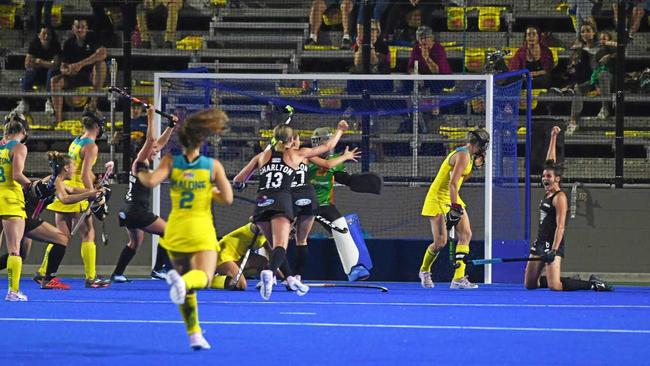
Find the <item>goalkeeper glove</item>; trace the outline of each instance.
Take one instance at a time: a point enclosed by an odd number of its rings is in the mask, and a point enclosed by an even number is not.
[[[47,184],[40,180],[31,183],[29,187],[29,191],[32,196],[40,200],[48,197],[53,195],[55,191],[54,187],[49,188]]]
[[[446,220],[446,226],[448,231],[459,223],[464,212],[463,208],[460,204],[456,203],[452,203],[450,211],[447,213],[445,218]]]
[[[551,250],[547,252],[546,252],[543,257],[544,262],[548,263],[546,264],[551,264],[554,260],[557,254],[556,250]]]
[[[245,182],[241,182],[233,181],[233,183],[232,185],[234,189],[240,192],[244,190],[246,188],[246,184]]]

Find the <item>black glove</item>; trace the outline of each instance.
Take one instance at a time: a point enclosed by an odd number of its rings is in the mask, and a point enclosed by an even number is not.
[[[106,201],[102,200],[103,202],[102,204],[94,203],[92,204],[91,209],[92,213],[96,216],[98,220],[102,221],[107,217],[108,213],[108,207],[106,203]]]
[[[447,231],[451,230],[454,227],[460,222],[461,218],[464,213],[463,207],[459,204],[455,203],[456,204],[451,204],[451,208],[449,212],[447,213],[445,218]]]
[[[50,188],[48,184],[45,183],[40,180],[31,183],[29,187],[29,193],[34,197],[40,200],[48,197],[53,195],[56,189],[53,187]]]
[[[544,262],[548,263],[546,264],[551,264],[554,260],[557,254],[556,250],[551,250],[547,252],[546,252],[542,258],[543,258]]]
[[[232,185],[234,189],[240,192],[244,190],[246,187],[246,183],[244,182],[239,182],[233,181]]]

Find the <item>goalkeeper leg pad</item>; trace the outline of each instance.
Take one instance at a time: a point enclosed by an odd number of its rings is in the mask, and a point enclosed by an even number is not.
[[[358,216],[355,214],[350,214],[332,221],[334,226],[348,229],[346,233],[341,233],[335,230],[332,231],[334,239],[341,261],[344,271],[348,276],[349,281],[354,281],[367,278],[373,266],[361,229]]]
[[[365,173],[361,174],[352,174],[350,180],[350,187],[352,191],[361,193],[365,193],[380,194],[383,186],[383,179],[378,175],[374,173]]]

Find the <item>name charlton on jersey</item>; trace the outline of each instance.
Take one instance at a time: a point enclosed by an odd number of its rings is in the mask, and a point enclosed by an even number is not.
[[[260,174],[264,174],[268,172],[281,172],[285,174],[290,175],[293,173],[293,169],[283,164],[268,164],[260,169]]]

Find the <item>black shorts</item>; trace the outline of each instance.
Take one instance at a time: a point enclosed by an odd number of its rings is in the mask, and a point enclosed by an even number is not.
[[[77,74],[73,75],[63,75],[64,81],[64,88],[69,89],[84,86],[92,86],[93,81],[92,76],[92,67],[88,68],[84,68],[80,70]]]
[[[547,240],[541,239],[539,238],[532,243],[530,250],[530,254],[538,256],[544,256],[547,252],[551,250],[552,244],[553,239]],[[565,254],[564,252],[565,246],[564,240],[562,241],[557,251],[557,256],[564,258]]]
[[[281,215],[287,217],[290,221],[295,217],[293,207],[292,195],[290,191],[276,191],[270,192],[258,196],[253,215],[253,222],[267,222],[277,215]]]
[[[39,218],[31,218],[29,217],[25,219],[25,226],[24,233],[28,233],[32,231],[41,225],[44,221]]]
[[[292,190],[292,195],[294,214],[296,217],[301,216],[315,216],[319,208],[318,200],[313,186],[309,185],[304,187],[303,187]]]
[[[154,223],[159,217],[151,212],[144,210],[126,210],[122,209],[119,213],[119,227],[125,227],[128,229],[142,229]]]

